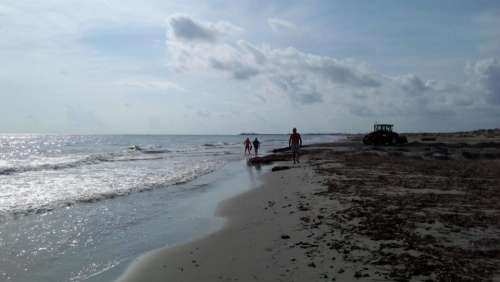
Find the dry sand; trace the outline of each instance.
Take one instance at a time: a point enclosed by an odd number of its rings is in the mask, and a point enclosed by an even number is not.
[[[142,257],[125,274],[120,281],[500,281],[500,144],[414,144],[396,147],[379,147],[363,146],[356,143],[324,144],[305,148],[301,165],[291,166],[287,151],[256,160],[254,164],[280,161],[272,172],[265,176],[263,186],[221,204],[219,214],[228,218],[228,222],[223,229],[203,239],[181,246],[152,252]]]

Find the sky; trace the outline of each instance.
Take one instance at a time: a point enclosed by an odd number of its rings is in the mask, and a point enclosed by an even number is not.
[[[295,126],[302,132],[367,132],[376,122],[393,123],[398,131],[454,131],[500,127],[500,1],[433,0],[411,1],[388,0],[376,1],[244,1],[85,0],[1,0],[0,5],[0,101],[0,133],[137,134],[233,134],[241,132],[285,133]]]

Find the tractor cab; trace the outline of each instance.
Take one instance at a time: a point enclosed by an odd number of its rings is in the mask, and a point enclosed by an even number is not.
[[[385,132],[392,132],[393,125],[391,124],[374,124],[374,131]]]
[[[363,139],[363,143],[367,145],[394,145],[403,144],[407,143],[407,139],[405,136],[401,136],[397,133],[393,131],[393,124],[374,124],[373,128],[373,132],[366,135]]]

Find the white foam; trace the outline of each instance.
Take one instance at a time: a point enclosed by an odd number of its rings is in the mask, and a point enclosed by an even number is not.
[[[176,159],[153,159],[137,160],[133,162],[105,162],[94,165],[73,167],[62,170],[42,170],[10,175],[0,175],[0,213],[25,213],[38,212],[81,201],[92,201],[160,187],[186,182],[212,171],[223,165],[224,160],[218,159],[184,158]]]
[[[34,136],[12,136],[0,135],[0,209],[0,217],[11,214],[41,212],[77,202],[86,201],[94,201],[135,192],[158,188],[164,188],[174,184],[186,182],[215,170],[228,161],[243,158],[242,138],[238,136],[182,136],[178,137],[166,136],[50,136],[46,135]],[[288,136],[274,136],[272,137],[260,138],[263,145],[261,152],[268,148],[285,144]],[[144,150],[132,151],[128,150],[130,144],[136,144]],[[317,139],[326,138],[318,135]]]

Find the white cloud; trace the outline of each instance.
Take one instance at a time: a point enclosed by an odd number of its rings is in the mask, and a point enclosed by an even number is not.
[[[243,32],[245,30],[243,28],[226,21],[219,21],[214,24],[214,28],[220,32],[224,34],[228,34],[239,33]]]
[[[215,25],[211,23],[202,23],[182,15],[182,21],[201,28],[194,28],[197,40],[190,40],[194,37],[190,31],[187,41],[185,36],[179,37],[176,21],[169,21],[169,30],[175,30],[168,33],[167,43],[172,65],[180,70],[189,71],[196,71],[214,69],[227,73],[233,78],[239,80],[249,80],[254,78],[272,85],[271,89],[288,95],[293,102],[300,104],[311,104],[323,101],[322,94],[333,85],[343,85],[364,88],[378,87],[380,83],[377,77],[364,72],[362,68],[351,62],[339,60],[331,57],[314,55],[309,53],[305,53],[293,48],[275,49],[264,46],[259,47],[240,39],[235,45],[230,42],[217,42],[217,31],[208,28]],[[207,36],[208,30],[212,30],[212,36]]]
[[[462,109],[485,105],[482,92],[476,93],[467,84],[459,85],[439,80],[425,80],[413,74],[390,76],[368,70],[365,64],[349,60],[343,60],[328,56],[322,56],[301,51],[291,47],[282,49],[265,46],[257,46],[242,39],[234,43],[229,41],[189,42],[172,36],[167,39],[168,50],[174,66],[185,71],[206,71],[217,70],[239,81],[247,81],[256,86],[254,95],[272,95],[288,97],[291,102],[297,105],[330,104],[340,110],[344,109],[357,116],[440,116],[444,117],[451,116]],[[488,92],[489,97],[498,97],[499,81],[498,60],[483,62],[479,62],[472,67],[474,73],[480,77],[481,84]],[[189,18],[189,22],[201,26],[196,20]],[[210,22],[204,26],[214,26]]]
[[[289,21],[277,18],[269,18],[267,21],[269,25],[274,32],[287,31],[295,31],[298,29],[296,25],[293,23]]]
[[[208,41],[187,42],[183,39],[178,39],[175,34],[171,34],[167,40],[167,43],[173,64],[176,68],[186,71],[194,71],[214,69],[227,73],[236,80],[243,80],[257,79],[255,83],[266,84],[271,93],[278,95],[287,95],[294,104],[311,104],[323,102],[323,95],[331,85],[350,85],[363,88],[378,87],[379,83],[375,77],[363,72],[361,68],[350,62],[337,60],[333,58],[304,53],[294,48],[278,49],[263,46],[259,47],[248,42],[241,40],[234,44],[223,42],[217,43],[213,40]],[[192,19],[187,20],[196,25],[203,25]],[[210,22],[204,26],[214,26]],[[170,29],[176,29],[171,24]]]

